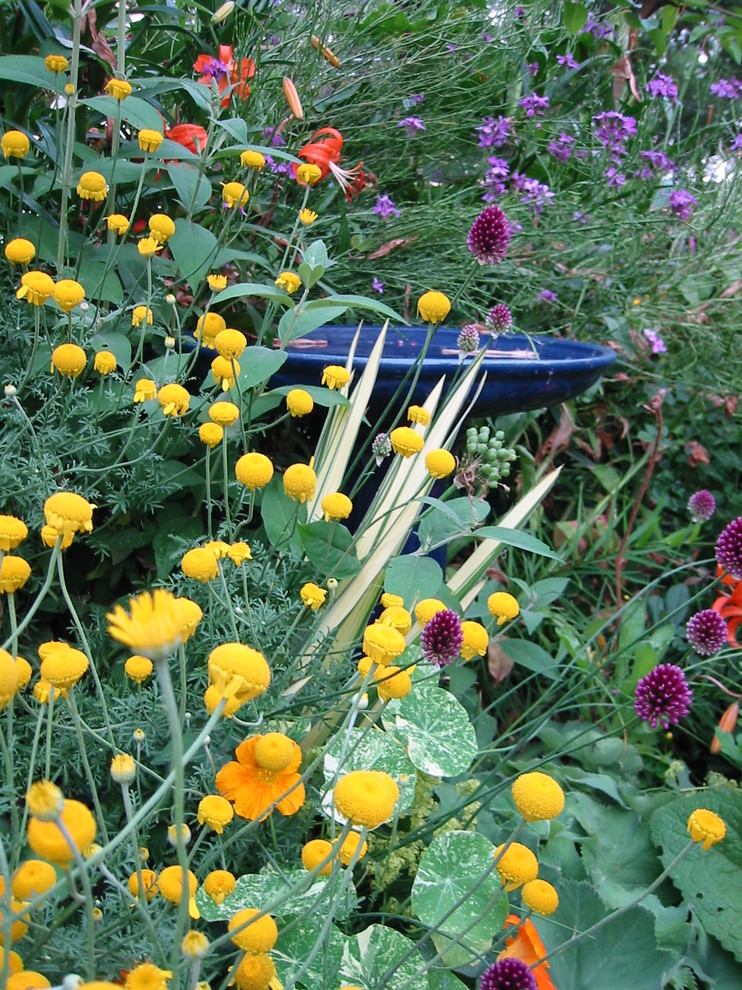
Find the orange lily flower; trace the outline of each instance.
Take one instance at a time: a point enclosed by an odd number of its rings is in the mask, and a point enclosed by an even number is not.
[[[730,594],[720,596],[713,602],[711,607],[719,613],[727,624],[727,641],[730,646],[739,649],[741,645],[736,638],[736,632],[742,621],[742,580],[736,582],[726,574],[722,579],[722,583],[733,585]]]
[[[165,130],[165,137],[179,144],[195,154],[200,154],[206,146],[207,142],[207,132],[202,126],[189,123],[182,123]]]
[[[548,974],[549,962],[538,963],[546,956],[546,950],[532,922],[528,919],[521,923],[519,916],[511,914],[506,919],[505,924],[506,928],[512,925],[518,926],[517,934],[513,938],[506,938],[506,949],[498,954],[498,959],[511,957],[520,959],[531,968],[539,990],[556,990]]]
[[[229,45],[219,45],[219,52],[218,57],[200,53],[193,67],[195,71],[201,73],[201,77],[198,81],[205,85],[211,85],[212,80],[216,81],[220,94],[230,87],[234,87],[236,95],[241,99],[247,99],[250,93],[250,88],[247,81],[255,75],[255,62],[247,57],[236,62],[233,56],[233,47]],[[230,99],[229,91],[221,101],[221,106],[225,107],[229,105]]]
[[[331,173],[339,183],[347,200],[352,200],[364,187],[363,161],[350,170],[339,168],[339,162],[343,144],[343,137],[335,128],[325,127],[315,132],[311,140],[300,149],[297,156],[309,163],[317,165],[322,170],[322,178],[326,178]],[[293,164],[292,169],[295,177],[299,166]]]

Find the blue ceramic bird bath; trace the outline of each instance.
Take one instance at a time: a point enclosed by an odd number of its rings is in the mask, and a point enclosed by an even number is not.
[[[488,376],[475,406],[478,415],[493,415],[536,409],[561,403],[583,392],[600,379],[604,371],[616,358],[615,353],[606,347],[551,337],[505,334],[493,340],[482,334],[481,345],[489,341],[482,366]],[[331,364],[345,365],[357,327],[328,325],[289,343],[287,361],[271,381],[272,386],[319,384],[324,367]],[[421,353],[428,331],[423,327],[389,327],[373,395],[374,407],[385,407]],[[422,401],[442,375],[452,378],[461,363],[456,342],[459,330],[440,327],[436,332],[428,349],[412,401]],[[364,368],[380,330],[379,326],[363,326],[353,363],[357,374]]]

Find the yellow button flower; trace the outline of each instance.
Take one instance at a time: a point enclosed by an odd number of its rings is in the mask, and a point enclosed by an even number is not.
[[[172,593],[164,589],[156,589],[152,592],[144,592],[129,600],[129,613],[118,604],[112,612],[106,614],[109,623],[108,632],[112,638],[154,661],[163,659],[170,655],[185,638],[182,604]]]
[[[103,175],[96,171],[85,171],[80,177],[77,187],[77,193],[80,198],[84,200],[92,200],[95,202],[101,202],[105,200],[108,192],[108,185]]]
[[[53,527],[60,533],[72,535],[79,532],[91,532],[93,527],[92,516],[94,505],[76,493],[61,491],[49,496],[44,503],[44,513],[47,524]]]
[[[181,951],[186,958],[193,960],[203,958],[207,952],[210,944],[207,936],[203,933],[195,931],[190,931],[186,933],[181,941]],[[201,986],[197,983],[196,990]]]
[[[45,59],[45,65],[48,70],[54,73],[66,72],[69,63],[66,57],[60,54],[50,54]]]
[[[218,314],[209,311],[198,319],[194,336],[201,341],[202,346],[209,349],[214,349],[214,341],[218,333],[226,329],[226,323],[223,317]]]
[[[234,403],[227,401],[221,400],[212,404],[208,413],[211,420],[215,423],[223,427],[229,426],[236,422],[239,417],[239,409]]]
[[[11,515],[0,515],[0,551],[7,552],[16,548],[28,535],[28,529],[25,523],[20,519]]]
[[[198,433],[199,440],[210,448],[214,448],[220,444],[223,439],[224,431],[222,427],[216,423],[212,422],[208,422],[200,425]]]
[[[363,637],[363,649],[365,654],[378,664],[385,665],[403,653],[406,646],[404,636],[396,629],[379,621],[366,626]]]
[[[226,825],[230,823],[234,816],[234,809],[227,799],[218,795],[207,795],[199,801],[197,816],[198,824],[205,824],[215,832],[221,835]]]
[[[175,232],[175,224],[171,217],[164,213],[151,215],[148,221],[148,228],[152,237],[160,245],[164,244],[172,237]]]
[[[429,412],[425,408],[418,405],[411,405],[408,409],[408,421],[425,426],[429,425],[431,417]]]
[[[156,872],[150,869],[142,869],[141,872],[142,883],[145,899],[150,902],[158,893],[157,876]],[[127,886],[129,891],[133,896],[138,898],[140,893],[139,884],[139,875],[135,872],[128,877]]]
[[[15,695],[18,689],[18,669],[16,663],[11,655],[7,651],[0,649],[0,709],[8,705]]]
[[[381,597],[380,601],[383,608],[387,609],[395,606],[402,607],[404,606],[404,598],[401,596],[386,592],[384,592]]]
[[[152,153],[157,150],[163,141],[163,134],[159,131],[152,129],[144,128],[139,131],[138,138],[139,147],[143,151]]]
[[[329,493],[323,497],[321,504],[322,510],[326,521],[333,520],[345,519],[349,517],[353,508],[353,504],[350,498],[341,492]]]
[[[495,592],[488,597],[487,602],[487,606],[491,615],[497,618],[497,626],[501,625],[510,620],[517,617],[520,611],[518,603],[514,596],[505,592]]]
[[[300,590],[300,594],[303,604],[312,610],[316,610],[322,606],[326,599],[327,591],[314,583],[310,582],[304,584]]]
[[[270,956],[266,954],[245,954],[234,974],[234,980],[239,990],[268,990],[276,985],[276,971],[275,966]]]
[[[257,917],[261,912],[256,908],[246,908],[233,915],[228,922],[228,931],[234,933],[231,938],[232,942],[245,952],[251,954],[259,954],[268,952],[274,947],[278,937],[278,930],[274,918],[267,914]]]
[[[417,306],[417,312],[427,323],[437,324],[443,321],[450,311],[451,307],[450,301],[444,293],[437,291],[428,291],[419,298]]]
[[[274,471],[273,465],[269,458],[262,454],[254,452],[240,456],[235,466],[235,474],[239,482],[252,491],[265,487],[273,477]]]
[[[247,149],[241,153],[240,159],[241,165],[258,171],[262,170],[266,163],[264,155],[260,152],[248,149]]]
[[[65,835],[58,826],[56,821],[45,821],[31,816],[27,831],[27,841],[32,850],[39,856],[61,866],[68,866],[74,859],[74,853]],[[94,816],[84,804],[76,800],[65,799],[60,818],[72,843],[77,851],[81,852],[94,841],[97,831],[97,827]]]
[[[412,690],[411,674],[414,667],[404,670],[392,665],[388,665],[377,670],[374,679],[379,697],[383,701],[387,702],[391,700],[406,697]]]
[[[219,572],[217,558],[211,550],[204,548],[193,548],[185,553],[181,561],[181,569],[187,577],[206,583],[218,577]]]
[[[321,385],[326,385],[330,390],[341,389],[350,382],[350,374],[344,366],[330,365],[324,368],[321,381]]]
[[[239,364],[234,358],[230,360],[219,355],[211,362],[211,372],[217,384],[221,384],[222,390],[225,392],[234,387],[241,369]]]
[[[127,676],[133,681],[138,684],[142,684],[153,673],[153,663],[149,658],[141,655],[136,654],[129,657],[125,663],[124,669]]]
[[[227,897],[234,891],[236,884],[236,880],[234,876],[231,872],[224,870],[216,870],[209,873],[204,880],[203,885],[203,890],[211,899],[216,904],[222,904]]]
[[[293,388],[287,393],[286,400],[287,407],[292,417],[302,417],[311,413],[314,407],[314,401],[311,396],[306,390],[299,388]]]
[[[385,772],[372,770],[368,771],[359,770],[350,772],[340,779],[334,789],[333,798],[334,805],[338,812],[355,826],[363,826],[373,829],[387,821],[392,817],[399,794],[398,786],[392,777]]]
[[[184,387],[176,383],[171,383],[165,385],[160,388],[157,394],[157,398],[160,405],[165,416],[179,417],[188,412],[190,401],[190,394]]]
[[[163,246],[161,242],[154,236],[149,236],[140,239],[137,243],[137,249],[140,255],[146,258],[151,257],[161,250]]]
[[[207,665],[210,682],[220,693],[221,697],[236,699],[239,706],[260,696],[268,689],[271,680],[270,669],[262,653],[245,644],[230,642],[217,647],[209,654]]]
[[[43,305],[54,292],[54,282],[48,274],[38,271],[31,271],[25,273],[21,278],[21,285],[16,294],[17,300],[25,299],[30,305],[39,306]]]
[[[227,287],[227,279],[226,275],[218,274],[209,274],[207,277],[207,283],[213,292],[217,292],[221,291]]]
[[[107,228],[112,231],[118,236],[122,236],[127,233],[130,225],[129,219],[124,214],[111,214],[106,218]]]
[[[172,976],[172,972],[161,969],[154,964],[147,962],[134,967],[127,972],[123,990],[168,990],[168,981]]]
[[[222,197],[223,205],[228,209],[244,207],[249,198],[249,192],[242,183],[233,181],[223,185],[222,190]]]
[[[396,427],[390,434],[390,438],[394,451],[403,457],[408,458],[421,451],[424,445],[423,437],[411,427]]]
[[[279,287],[285,289],[288,294],[292,294],[297,291],[301,284],[301,280],[297,273],[289,271],[283,271],[275,280],[275,284]]]
[[[316,473],[309,465],[297,463],[289,466],[284,473],[283,478],[284,491],[289,498],[297,500],[302,503],[313,500],[317,481]]]
[[[304,207],[299,213],[299,220],[303,225],[308,226],[314,223],[318,218],[318,214],[310,209]]]
[[[390,626],[395,629],[403,635],[405,635],[410,631],[412,624],[412,618],[409,612],[401,605],[392,605],[385,608],[378,618],[378,622]],[[382,603],[383,605],[384,596],[382,596]]]
[[[339,858],[343,866],[349,866],[360,844],[360,850],[356,858],[357,863],[367,854],[368,845],[365,839],[361,844],[361,838],[360,834],[351,830],[339,846]]]
[[[71,647],[64,642],[52,641],[41,644],[38,648],[38,653],[41,660],[40,671],[41,677],[52,685],[59,691],[66,691],[77,683],[88,670],[89,662],[85,654],[81,651]]]
[[[723,820],[715,813],[706,809],[697,809],[691,813],[687,825],[687,830],[694,842],[701,842],[703,850],[707,850],[713,845],[721,841],[726,836],[726,826]]]
[[[180,903],[183,887],[183,870],[178,864],[164,868],[160,873],[158,879],[159,893],[168,901],[176,905]],[[198,888],[198,882],[194,872],[187,870],[187,879],[189,894],[189,916],[197,920],[200,916],[195,900],[195,895]]]
[[[35,247],[32,242],[24,238],[18,237],[7,242],[4,249],[5,258],[9,263],[27,265],[32,261],[36,253]]]
[[[146,320],[148,325],[153,325],[153,315],[152,310],[143,305],[137,305],[132,312],[132,318],[131,322],[133,327],[139,327]]]
[[[308,184],[312,186],[319,182],[322,177],[322,171],[320,167],[312,163],[304,163],[297,168],[296,174],[296,178],[299,183],[304,185]]]
[[[53,297],[58,306],[65,312],[70,312],[84,301],[85,291],[82,285],[78,282],[72,279],[63,279],[56,283],[53,292]]]
[[[331,874],[332,868],[332,862],[329,858],[333,851],[333,846],[329,841],[322,839],[309,840],[302,848],[301,855],[302,864],[308,872],[315,870],[320,864],[327,859],[328,861],[320,871],[318,875],[323,876]]]
[[[156,384],[153,380],[144,378],[137,381],[135,385],[135,392],[133,401],[135,404],[153,400],[157,397],[157,389]]]
[[[5,132],[0,140],[0,146],[5,157],[8,158],[23,158],[29,153],[30,147],[30,141],[26,134],[18,130],[10,130]]]
[[[461,628],[463,636],[463,641],[460,653],[465,661],[470,661],[476,656],[485,656],[489,643],[489,635],[485,627],[478,622],[470,620],[466,620],[461,623]]]
[[[230,360],[241,356],[247,345],[247,339],[241,331],[231,328],[227,328],[217,334],[214,340],[214,345],[218,353],[222,358]]]
[[[16,664],[18,679],[18,690],[25,688],[30,682],[33,671],[29,662],[23,657],[19,655],[16,658]]]
[[[536,878],[538,874],[538,862],[533,852],[526,846],[516,842],[512,842],[498,861],[496,867],[505,891],[509,892]],[[495,857],[499,856],[504,847],[503,843],[495,849]]]
[[[63,794],[59,787],[49,780],[41,780],[32,784],[26,794],[26,803],[28,811],[32,816],[42,821],[52,821],[58,818],[63,808],[65,799]]]
[[[19,556],[9,555],[3,555],[0,564],[0,593],[12,594],[22,588],[29,579],[31,572],[31,568],[27,561]]]
[[[120,785],[127,785],[134,781],[136,774],[136,763],[133,757],[129,754],[122,753],[114,756],[110,765],[110,775],[114,782]]]
[[[111,351],[105,350],[101,350],[96,353],[94,361],[94,370],[103,376],[113,373],[117,367],[117,361],[115,356]]]
[[[51,372],[58,371],[62,376],[76,378],[81,374],[86,365],[86,356],[84,350],[76,344],[64,343],[53,349],[51,360]]]
[[[13,873],[11,887],[13,896],[22,901],[29,901],[42,894],[57,883],[57,872],[51,864],[42,860],[30,859],[22,863]]]
[[[520,774],[512,786],[513,798],[517,809],[526,821],[550,820],[557,817],[563,811],[565,800],[562,788],[551,776],[538,771]]]
[[[112,78],[106,83],[105,90],[107,95],[111,96],[120,101],[125,99],[132,94],[132,87],[128,80]]]
[[[440,448],[429,451],[425,458],[425,465],[428,472],[431,476],[437,479],[442,479],[447,477],[453,473],[456,467],[456,461],[453,455],[447,450]]]
[[[235,566],[240,566],[246,560],[252,560],[252,555],[249,545],[243,541],[239,541],[228,546],[227,555]]]
[[[557,910],[559,902],[558,894],[554,886],[544,880],[536,879],[524,884],[521,893],[523,903],[534,912],[543,916],[549,916]]]

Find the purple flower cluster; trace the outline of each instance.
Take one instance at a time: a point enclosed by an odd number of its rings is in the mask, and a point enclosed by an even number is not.
[[[713,517],[716,507],[714,496],[708,489],[701,489],[692,494],[688,502],[688,510],[690,511],[693,522],[700,522],[707,521]]]
[[[482,199],[488,203],[492,203],[501,195],[506,191],[505,181],[509,178],[510,168],[508,163],[505,159],[489,156],[488,161],[490,166],[483,180],[483,186],[485,190]]]
[[[392,216],[399,217],[401,213],[387,194],[381,195],[379,194],[372,210],[373,213],[385,220]]]
[[[608,181],[608,186],[615,188],[620,188],[626,183],[626,177],[624,173],[618,171],[617,167],[611,166],[604,172],[604,176]]]
[[[530,967],[521,959],[514,957],[506,957],[497,961],[483,973],[480,985],[480,990],[537,990],[536,980]]]
[[[659,354],[666,353],[667,349],[663,338],[654,330],[650,328],[644,328],[643,333],[647,340],[651,344],[652,354]]]
[[[405,129],[406,138],[411,138],[418,132],[425,131],[425,126],[422,120],[415,116],[409,116],[402,119],[397,126]]]
[[[731,146],[731,151],[737,151],[742,150],[742,132],[736,136],[734,141]]]
[[[507,217],[500,207],[496,205],[490,205],[483,209],[470,228],[467,238],[467,247],[481,264],[494,265],[503,260],[510,240],[511,232]]]
[[[510,126],[508,120],[500,115],[496,120],[491,116],[483,119],[481,124],[476,129],[479,134],[479,147],[485,148],[502,146],[507,140],[510,134]]]
[[[723,99],[736,100],[742,95],[742,81],[734,77],[731,79],[722,79],[717,82],[711,84],[710,91],[712,95]]]
[[[734,580],[742,580],[742,515],[728,524],[718,538],[715,549],[715,556],[717,561]]]
[[[566,133],[562,132],[557,140],[552,140],[549,144],[547,150],[554,158],[562,162],[569,161],[575,143],[575,139]]]
[[[517,172],[513,174],[511,186],[514,191],[525,193],[521,198],[521,202],[529,205],[532,215],[538,214],[542,212],[544,205],[550,205],[555,197],[547,184],[543,184],[536,180]]]
[[[383,281],[376,277],[373,277],[372,286],[372,290],[378,293],[378,294],[383,295],[384,289],[384,285]]]
[[[677,99],[678,93],[677,85],[671,77],[662,73],[658,73],[654,79],[650,80],[647,84],[646,89],[651,99],[661,97],[673,100]]]
[[[451,610],[446,609],[436,613],[424,627],[420,636],[420,642],[425,660],[441,666],[449,664],[459,655],[463,642],[463,634],[459,616]]]
[[[642,179],[652,179],[667,173],[677,171],[677,165],[662,151],[650,151],[640,151],[640,158],[644,164],[641,168],[634,173],[636,177]]]
[[[727,642],[727,625],[721,614],[713,609],[709,608],[701,611],[691,617],[686,626],[686,636],[689,643],[700,656],[711,656],[719,652]]]
[[[538,74],[540,67],[539,61],[535,61],[531,63],[527,63],[527,67],[530,75],[534,77]]]
[[[694,207],[699,203],[687,190],[681,189],[672,191],[668,199],[668,204],[674,215],[683,220],[687,219],[694,213]]]
[[[570,51],[565,55],[557,55],[557,61],[560,65],[565,66],[570,69],[579,69],[579,63],[575,59],[572,53]]]
[[[596,40],[600,40],[608,38],[612,36],[614,32],[614,28],[608,24],[602,23],[594,19],[591,12],[581,33],[590,33]]]
[[[684,673],[678,666],[671,664],[660,664],[639,680],[635,693],[634,707],[638,716],[654,728],[659,724],[666,730],[670,724],[675,725],[690,712],[692,693],[687,684]]]
[[[528,117],[543,116],[545,110],[549,108],[549,98],[546,96],[540,96],[535,92],[521,98],[518,102],[518,105],[524,108]]]
[[[269,155],[265,155],[266,164],[271,173],[278,175],[287,175],[291,174],[291,169],[289,163],[284,160],[277,162]]]
[[[261,132],[261,139],[264,144],[268,143],[274,147],[278,147],[285,146],[286,142],[276,127],[266,127]]]
[[[619,161],[626,153],[625,141],[637,134],[637,126],[635,118],[613,111],[607,111],[593,117],[596,139],[608,149],[614,161]]]
[[[424,91],[419,93],[413,93],[403,100],[403,105],[407,108],[420,104],[424,101]]]
[[[552,303],[556,302],[557,298],[557,294],[550,290],[544,289],[538,294],[537,301],[541,302]]]

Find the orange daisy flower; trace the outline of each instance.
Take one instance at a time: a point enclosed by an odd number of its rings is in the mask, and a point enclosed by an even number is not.
[[[549,962],[537,963],[546,956],[546,950],[532,922],[527,918],[522,924],[518,916],[511,914],[506,918],[505,927],[515,925],[519,927],[516,936],[506,939],[506,948],[498,955],[498,959],[511,957],[520,959],[531,968],[539,990],[556,990],[548,974]]]
[[[239,816],[251,820],[266,820],[275,808],[284,816],[291,816],[299,811],[305,800],[305,788],[298,771],[301,761],[301,750],[295,742],[281,733],[251,736],[235,749],[236,760],[227,764],[216,774],[216,786],[219,792],[234,804],[235,813]]]

